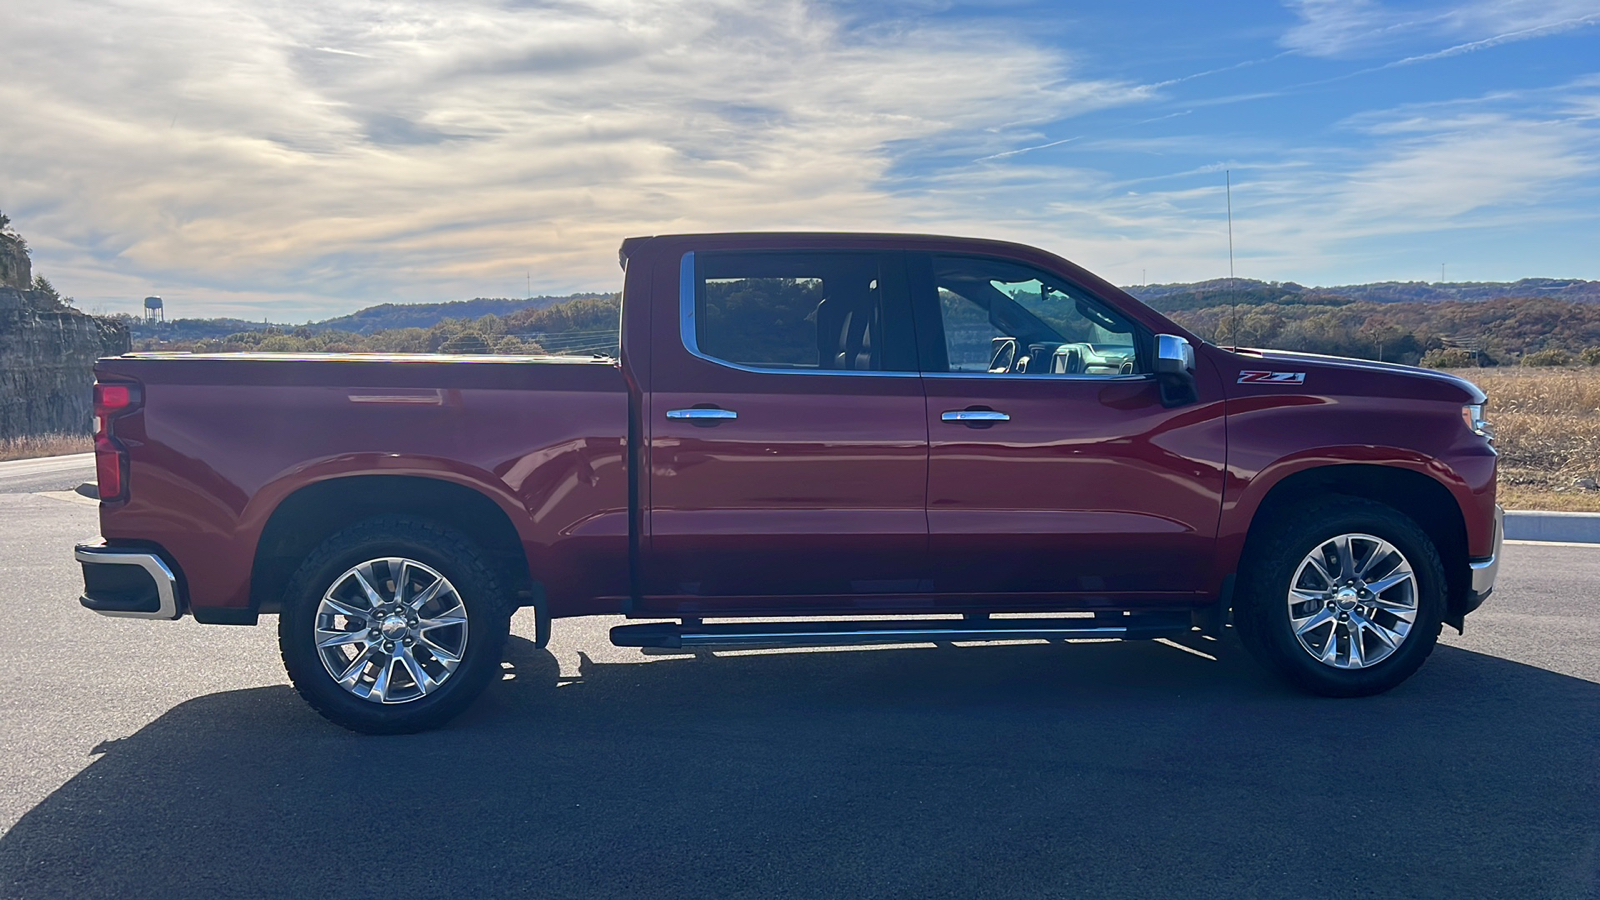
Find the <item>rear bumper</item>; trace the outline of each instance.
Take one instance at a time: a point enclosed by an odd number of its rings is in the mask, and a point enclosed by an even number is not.
[[[1480,606],[1493,590],[1496,582],[1503,546],[1503,509],[1496,504],[1494,522],[1493,552],[1486,558],[1469,560],[1471,579],[1470,587],[1466,600],[1464,613],[1471,612]]]
[[[109,547],[99,540],[78,544],[75,548],[75,558],[82,565],[85,585],[79,604],[105,616],[174,620],[183,616],[185,606],[177,577],[172,567],[156,553],[145,549]]]

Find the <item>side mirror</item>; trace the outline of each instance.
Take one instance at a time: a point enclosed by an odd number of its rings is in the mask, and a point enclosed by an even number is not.
[[[1154,367],[1161,390],[1161,398],[1163,405],[1169,408],[1195,402],[1197,398],[1195,376],[1195,353],[1193,347],[1185,338],[1176,335],[1162,334],[1156,336],[1156,349]]]
[[[1164,334],[1156,336],[1156,349],[1155,370],[1157,374],[1182,376],[1187,375],[1192,376],[1195,366],[1195,356],[1193,347],[1185,338],[1175,335]]]

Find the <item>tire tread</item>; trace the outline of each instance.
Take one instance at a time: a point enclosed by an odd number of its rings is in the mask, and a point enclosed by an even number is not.
[[[1445,580],[1443,562],[1432,540],[1416,522],[1390,506],[1362,498],[1333,496],[1294,509],[1292,518],[1284,516],[1266,524],[1268,537],[1249,551],[1241,567],[1233,620],[1240,642],[1257,662],[1304,690],[1325,696],[1340,697],[1367,696],[1387,691],[1412,676],[1432,653],[1443,624]],[[1306,541],[1348,532],[1359,528],[1379,534],[1392,542],[1410,544],[1402,548],[1418,575],[1419,613],[1405,644],[1389,658],[1367,669],[1339,671],[1312,660],[1285,629],[1277,629],[1277,606],[1283,605],[1283,568],[1299,564]]]
[[[387,515],[358,522],[325,539],[301,564],[287,583],[279,626],[279,654],[298,694],[321,716],[347,729],[368,734],[414,733],[439,727],[462,712],[481,693],[498,667],[513,610],[497,571],[479,546],[455,530],[429,519],[402,515]],[[439,691],[445,695],[389,706],[374,704],[349,695],[335,685],[329,692],[326,672],[312,647],[302,650],[296,639],[305,624],[302,618],[315,615],[315,605],[324,586],[317,582],[323,571],[363,547],[410,543],[447,559],[464,602],[470,602],[462,581],[477,588],[476,604],[488,607],[472,613],[468,652],[476,662],[465,662]],[[493,657],[487,664],[480,659],[486,652]]]

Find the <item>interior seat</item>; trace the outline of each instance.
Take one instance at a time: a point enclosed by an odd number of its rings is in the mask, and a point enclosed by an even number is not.
[[[856,297],[836,293],[826,297],[818,304],[816,313],[819,369],[868,371],[881,369],[878,342],[873,339],[879,326],[877,303],[869,290]]]
[[[1062,345],[1055,352],[1052,358],[1052,374],[1082,374],[1085,370],[1084,358],[1080,348],[1072,345]]]

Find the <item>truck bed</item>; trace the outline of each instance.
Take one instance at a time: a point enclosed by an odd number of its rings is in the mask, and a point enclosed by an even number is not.
[[[608,358],[418,355],[304,355],[260,354],[139,354],[102,360],[95,371],[100,381],[134,380],[143,385],[143,408],[118,426],[117,437],[129,450],[130,498],[102,518],[107,543],[154,544],[172,549],[194,613],[202,621],[253,621],[255,611],[272,611],[273,600],[251,595],[252,550],[261,542],[261,553],[292,552],[292,536],[262,536],[269,518],[291,494],[354,475],[391,481],[368,483],[379,491],[405,491],[409,476],[470,487],[495,502],[510,520],[531,559],[549,556],[547,589],[568,605],[583,599],[565,595],[569,571],[616,571],[617,583],[596,584],[590,573],[580,594],[624,594],[628,527],[627,456],[628,388],[620,367]],[[342,495],[326,501],[341,506],[369,501]]]

